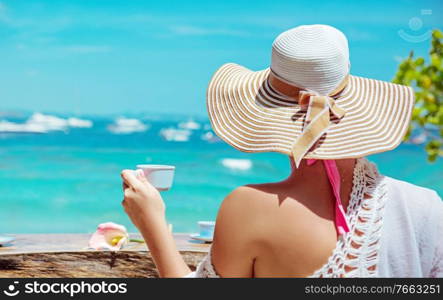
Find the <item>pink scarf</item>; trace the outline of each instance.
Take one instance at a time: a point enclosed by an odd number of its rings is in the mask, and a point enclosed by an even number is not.
[[[340,185],[341,183],[340,176],[335,160],[323,160],[323,164],[324,166],[335,197],[335,224],[338,234],[343,236],[350,231],[348,223],[345,214],[341,199],[340,192]],[[307,162],[308,166],[312,165],[318,160],[312,159],[308,159]]]

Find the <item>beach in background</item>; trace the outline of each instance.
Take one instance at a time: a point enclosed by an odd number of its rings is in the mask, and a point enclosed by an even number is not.
[[[173,188],[162,194],[166,203],[168,221],[173,224],[175,232],[197,232],[197,221],[215,219],[218,208],[224,197],[233,189],[244,184],[283,180],[289,173],[288,157],[277,153],[248,154],[240,152],[213,136],[207,120],[175,117],[163,118],[116,119],[111,117],[69,119],[66,115],[58,121],[47,115],[28,116],[6,118],[14,125],[21,124],[20,130],[42,130],[44,133],[0,133],[0,233],[60,233],[93,232],[99,223],[109,221],[124,224],[131,232],[136,230],[121,208],[122,195],[120,171],[144,163],[176,165],[176,173]],[[442,169],[443,163],[441,159],[434,163],[428,163],[422,145],[403,144],[393,151],[371,156],[370,160],[376,163],[383,174],[436,190],[441,197],[443,193]]]

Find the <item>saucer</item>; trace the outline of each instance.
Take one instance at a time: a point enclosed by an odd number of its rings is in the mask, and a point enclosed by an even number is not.
[[[0,236],[0,246],[5,245],[3,244],[7,244],[15,240],[15,238],[10,236]]]
[[[206,242],[211,242],[213,241],[213,237],[201,236],[199,235],[201,234],[196,233],[194,234],[190,234],[190,238],[193,239]]]

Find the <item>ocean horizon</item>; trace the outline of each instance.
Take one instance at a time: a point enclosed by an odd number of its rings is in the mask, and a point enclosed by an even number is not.
[[[167,164],[177,166],[172,189],[162,194],[167,207],[167,219],[174,227],[174,232],[194,232],[198,230],[196,223],[202,220],[214,220],[219,206],[226,195],[235,188],[244,184],[277,181],[284,179],[290,172],[289,161],[286,155],[275,153],[243,153],[220,141],[213,134],[208,120],[197,116],[192,120],[184,116],[171,117],[147,115],[136,118],[116,120],[115,116],[103,116],[91,118],[84,116],[69,119],[69,114],[44,115],[16,114],[4,114],[0,119],[0,215],[0,233],[70,233],[93,232],[99,223],[110,221],[125,225],[132,232],[137,231],[121,208],[122,194],[120,173],[122,169],[135,169],[136,164]],[[369,160],[375,162],[383,174],[437,191],[438,195],[443,196],[443,184],[441,180],[443,162],[440,158],[434,163],[429,163],[422,145],[403,144],[392,151],[370,156]],[[5,133],[5,128],[19,128],[30,133]]]

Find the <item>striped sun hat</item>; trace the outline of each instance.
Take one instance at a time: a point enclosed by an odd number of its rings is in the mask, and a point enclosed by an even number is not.
[[[407,130],[414,102],[414,93],[410,87],[350,75],[350,68],[348,43],[344,34],[331,26],[321,25],[307,25],[297,27],[282,33],[275,40],[272,47],[271,67],[260,71],[253,71],[237,64],[229,63],[220,67],[212,77],[207,92],[207,107],[212,126],[218,136],[237,149],[247,152],[279,152],[293,156],[297,167],[303,158],[329,160],[361,157],[394,149],[402,140]]]

